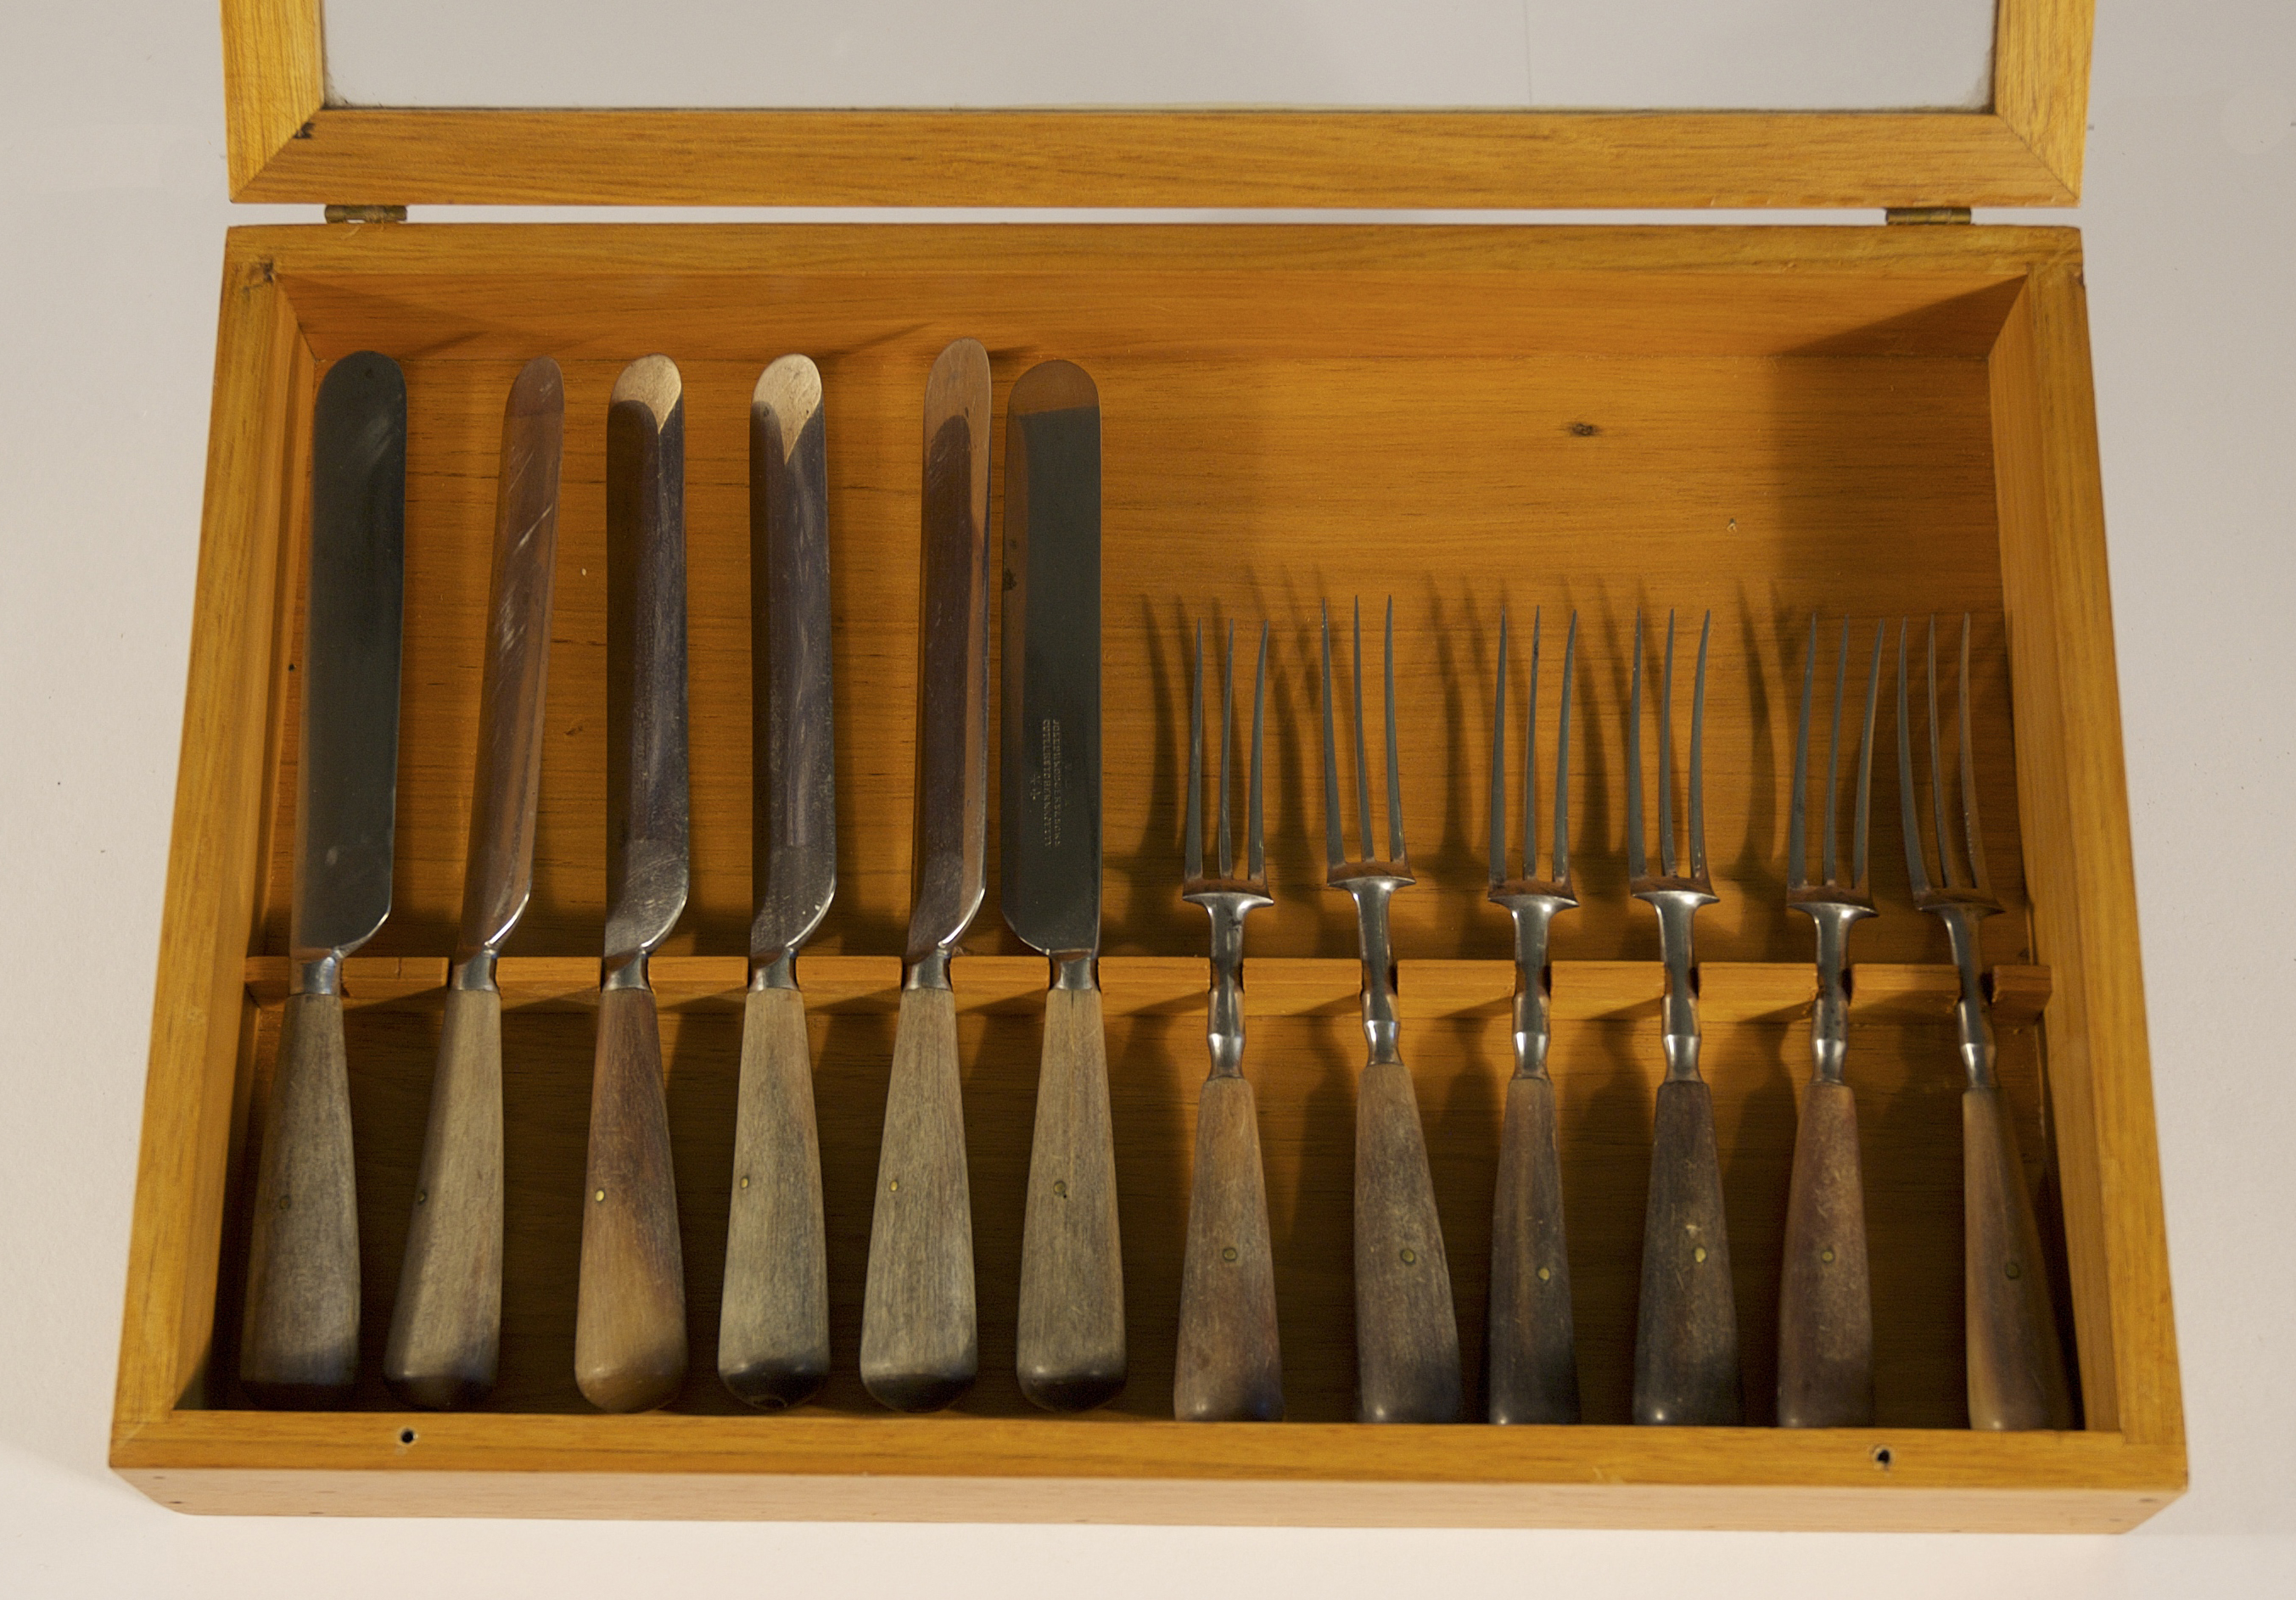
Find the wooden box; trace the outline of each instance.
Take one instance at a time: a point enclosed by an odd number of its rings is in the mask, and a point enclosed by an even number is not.
[[[1736,1527],[2123,1529],[2178,1493],[2185,1465],[2151,1104],[2078,234],[2061,228],[405,226],[239,228],[228,237],[196,613],[111,1459],[163,1505],[205,1512]],[[1895,818],[1895,776],[1876,781],[1874,877],[1883,911],[1854,946],[1880,1424],[1871,1430],[1639,1429],[1626,1425],[1652,1092],[1660,1072],[1652,919],[1625,895],[1621,725],[1636,607],[1714,616],[1707,827],[1723,902],[1700,921],[1708,1074],[1718,1105],[1751,1422],[1769,1421],[1782,1220],[1813,984],[1808,923],[1784,910],[1784,825],[1802,632],[1812,612],[1877,619],[1972,611],[1988,851],[2010,914],[1986,925],[2011,1095],[2076,1354],[2082,1426],[1986,1435],[1966,1430],[1962,1367],[1959,1071],[1942,929],[1911,909]],[[1001,393],[1028,365],[1065,356],[1093,373],[1105,420],[1106,819],[1103,962],[1131,1340],[1131,1383],[1113,1406],[1078,1418],[1029,1407],[1011,1368],[1023,1183],[1044,977],[988,905],[956,967],[980,1273],[981,1380],[947,1414],[884,1412],[863,1394],[854,1366],[874,1166],[907,904],[922,375],[949,338],[980,338]],[[1557,924],[1558,1079],[1586,1424],[1371,1427],[1353,1415],[1349,1212],[1354,1071],[1361,1061],[1351,907],[1320,885],[1318,603],[1394,595],[1408,823],[1420,884],[1397,900],[1406,1057],[1413,1063],[1472,1375],[1481,1342],[1497,1112],[1510,1070],[1505,916],[1482,898],[1493,652],[1501,606],[1582,625],[1578,777],[1572,795],[1584,908]],[[285,968],[311,394],[326,365],[362,348],[392,354],[407,378],[412,432],[395,912],[346,975],[365,1275],[367,1384],[355,1409],[280,1414],[250,1408],[233,1378],[247,1207]],[[691,1377],[671,1407],[603,1415],[572,1384],[573,1296],[604,866],[603,401],[627,360],[660,350],[686,381],[693,894],[683,924],[654,964],[664,1024],[692,1338]],[[799,968],[811,1012],[828,1223],[835,1373],[816,1402],[791,1415],[748,1412],[714,1374],[751,859],[746,394],[770,359],[802,351],[825,385],[832,494],[840,839],[838,898]],[[503,963],[509,1243],[500,1383],[483,1409],[394,1410],[379,1380],[459,903],[501,399],[519,363],[537,353],[562,363],[569,405],[551,688],[534,903]],[[1252,921],[1248,1071],[1258,1085],[1291,1421],[1180,1425],[1168,1420],[1196,1089],[1203,1067],[1201,916],[1177,900],[1188,628],[1197,619],[1271,622],[1269,864],[1278,905]],[[1567,136],[1613,150],[1620,138],[1673,151],[1671,175],[1601,187],[1610,201],[2068,199],[2077,181],[2086,8],[2005,1],[1997,105],[1984,117],[1869,119],[1921,146],[1901,192],[1856,164],[1840,130],[1793,143],[1777,119],[1579,119]],[[597,153],[656,114],[317,111],[316,8],[229,6],[235,180],[244,196],[365,204],[565,196],[545,172],[570,139]],[[1255,140],[1296,152],[1292,200],[1393,199],[1349,117],[1115,118],[1152,141],[1115,199],[1252,199]],[[950,174],[1062,119],[976,119],[947,167],[888,177],[902,116],[726,112],[709,152],[672,152],[659,199],[754,199],[728,150],[809,137],[825,186],[781,199],[938,199]],[[1506,163],[1488,150],[1524,129],[1489,112],[1406,119],[1438,165],[1416,202],[1560,204],[1584,167]],[[2006,105],[2079,29],[2077,86]],[[1038,199],[1042,172],[978,199]],[[434,140],[423,166],[392,168],[408,140]]]

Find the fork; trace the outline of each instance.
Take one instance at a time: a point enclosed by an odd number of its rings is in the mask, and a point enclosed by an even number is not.
[[[1322,615],[1323,733],[1327,887],[1346,890],[1355,901],[1363,966],[1362,1015],[1369,1052],[1357,1097],[1354,1215],[1359,1419],[1368,1422],[1455,1423],[1462,1415],[1463,1393],[1458,1335],[1447,1261],[1412,1079],[1400,1056],[1394,1001],[1395,964],[1387,913],[1394,891],[1413,885],[1402,823],[1391,598],[1387,606],[1385,641],[1387,854],[1374,856],[1368,767],[1365,751],[1360,603],[1356,604],[1354,629],[1354,687],[1357,790],[1363,857],[1350,861],[1345,852],[1335,738],[1329,614]]]
[[[1201,623],[1196,628],[1182,898],[1210,914],[1211,979],[1206,1025],[1212,1067],[1201,1092],[1174,1384],[1174,1414],[1182,1421],[1279,1420],[1283,1408],[1272,1254],[1253,1090],[1240,1071],[1244,1042],[1242,970],[1244,917],[1254,909],[1273,905],[1265,863],[1262,799],[1262,758],[1268,630],[1262,623],[1255,677],[1246,816],[1244,872],[1238,875],[1230,825],[1229,754],[1234,659],[1234,627],[1229,628],[1222,680],[1216,854],[1211,874],[1204,871],[1203,767],[1204,677]]]
[[[1641,746],[1644,620],[1637,611],[1627,746],[1628,865],[1631,895],[1652,905],[1658,917],[1666,982],[1661,1014],[1666,1077],[1657,1090],[1643,1257],[1634,1384],[1634,1420],[1645,1424],[1737,1425],[1742,1421],[1742,1393],[1729,1254],[1710,1094],[1698,1070],[1701,1038],[1692,933],[1695,911],[1715,902],[1702,835],[1702,724],[1711,611],[1702,628],[1693,703],[1686,794],[1688,872],[1679,874],[1672,808],[1671,702],[1676,619],[1669,611],[1660,696],[1657,773],[1660,874],[1647,872]]]
[[[1960,649],[1959,702],[1960,781],[1964,853],[1954,849],[1939,749],[1936,620],[1929,619],[1927,675],[1930,777],[1940,882],[1932,885],[1926,868],[1919,822],[1908,701],[1907,621],[1901,619],[1898,670],[1898,777],[1909,882],[1915,906],[1944,922],[1959,976],[1956,1026],[1969,1086],[1963,1095],[1967,1388],[1972,1426],[1989,1430],[2066,1429],[2071,1425],[2071,1402],[2036,1225],[2012,1122],[2003,1104],[1995,1074],[1996,1046],[1980,969],[1980,923],[2002,908],[1990,890],[1979,820],[1970,714],[1971,618],[1964,613]]]
[[[1808,762],[1819,626],[1812,616],[1795,747],[1788,852],[1788,906],[1809,916],[1815,929],[1817,992],[1811,1023],[1812,1072],[1802,1102],[1790,1186],[1780,1292],[1777,1423],[1789,1428],[1868,1426],[1873,1417],[1872,1316],[1855,1097],[1843,1078],[1849,1022],[1846,948],[1853,923],[1875,914],[1868,874],[1871,761],[1884,631],[1876,624],[1858,748],[1849,878],[1841,877],[1838,837],[1840,763],[1851,626],[1844,618],[1837,659],[1831,739],[1827,748],[1821,882],[1809,881],[1808,840]]]
[[[1541,617],[1535,610],[1525,728],[1522,875],[1508,876],[1506,714],[1508,626],[1501,613],[1493,718],[1488,899],[1512,913],[1517,973],[1513,1008],[1514,1073],[1508,1086],[1494,1205],[1488,1335],[1490,1422],[1500,1424],[1578,1422],[1580,1409],[1553,1082],[1546,1066],[1552,1030],[1548,937],[1553,916],[1578,905],[1569,862],[1568,774],[1577,617],[1570,618],[1562,670],[1550,878],[1538,874],[1538,795],[1537,758]]]

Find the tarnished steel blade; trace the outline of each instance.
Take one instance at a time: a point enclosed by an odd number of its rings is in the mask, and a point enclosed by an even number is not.
[[[682,384],[676,367],[668,357],[650,355],[627,366],[613,390],[607,428],[608,641],[608,906],[604,951],[611,961],[649,951],[670,932],[685,908],[689,884]]]
[[[521,915],[530,892],[549,643],[563,419],[562,380],[555,361],[540,357],[527,365],[514,383],[504,409],[498,474],[497,513],[480,706],[480,738],[457,959],[499,946]]]
[[[795,953],[826,915],[835,888],[835,778],[833,759],[825,444],[822,382],[816,365],[804,356],[786,356],[769,365],[755,387],[749,422],[753,639],[753,787],[757,805],[754,855],[758,907],[750,936],[752,959],[768,963]]]
[[[1096,389],[1081,367],[1054,360],[1032,367],[1016,382],[1009,400],[1004,499],[1000,898],[1006,922],[1024,941],[1050,954],[1084,954],[1098,948],[1102,874],[1100,636],[1100,414]]]
[[[404,378],[393,360],[362,351],[334,363],[320,385],[314,413],[311,536],[306,641],[301,671],[302,718],[291,946],[302,959],[357,948],[378,930],[390,907],[401,650],[406,414]]]
[[[988,355],[977,340],[955,341],[939,356],[928,382],[923,429],[922,544],[912,912],[906,956],[911,964],[954,946],[970,924],[984,897],[988,767],[988,519],[991,390]]]

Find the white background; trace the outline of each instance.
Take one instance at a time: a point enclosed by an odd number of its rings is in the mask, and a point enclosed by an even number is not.
[[[2296,9],[2282,0],[2100,4],[2084,226],[2133,816],[2192,1469],[2190,1495],[2123,1538],[316,1522],[193,1519],[164,1513],[109,1475],[104,1458],[198,532],[223,228],[267,213],[226,204],[217,18],[211,4],[125,4],[6,7],[0,29],[0,969],[12,975],[0,1022],[0,1594],[13,1596],[800,1595],[989,1596],[1563,1594],[1912,1597],[2296,1594],[2296,1079],[2287,1023],[2296,950],[2285,890],[2249,910],[2238,892],[2296,866]]]

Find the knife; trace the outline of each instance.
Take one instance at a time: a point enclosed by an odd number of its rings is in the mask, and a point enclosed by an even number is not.
[[[357,1378],[361,1284],[340,964],[379,929],[390,907],[400,667],[406,422],[404,376],[390,357],[364,351],[335,362],[320,385],[314,410],[311,529],[291,932],[291,991],[284,1004],[258,1162],[239,1369],[248,1395],[264,1406],[321,1407],[342,1403]]]
[[[608,905],[585,1192],[576,1337],[576,1377],[583,1394],[603,1410],[634,1411],[662,1406],[679,1391],[687,1361],[683,1276],[656,1002],[647,980],[648,957],[683,915],[689,887],[682,382],[675,364],[657,354],[627,366],[613,389],[607,432],[608,639]]]
[[[795,956],[827,914],[835,888],[835,812],[824,431],[820,372],[807,357],[791,355],[775,361],[758,381],[750,410],[751,598],[758,630],[753,648],[754,852],[760,902],[752,925],[718,1354],[720,1378],[735,1396],[774,1411],[803,1402],[827,1376],[830,1351],[821,1178],[805,1012],[795,973]]]
[[[1076,1412],[1108,1402],[1124,1387],[1127,1363],[1119,1234],[1101,997],[1095,977],[1102,871],[1100,705],[1100,408],[1093,380],[1073,363],[1051,360],[1023,373],[1009,398],[1004,503],[1000,839],[1001,908],[1013,931],[1051,959],[1022,1251],[1017,1351],[1022,1392],[1044,1408]]]
[[[955,341],[938,357],[928,382],[924,417],[922,559],[911,919],[881,1153],[864,1307],[860,1366],[865,1388],[882,1403],[902,1411],[939,1410],[972,1385],[978,1367],[975,1284],[951,959],[985,894],[988,625],[988,517],[991,390],[988,354],[977,341]]]
[[[450,972],[428,1127],[385,1361],[385,1379],[403,1402],[434,1408],[470,1405],[482,1399],[495,1383],[499,1341],[503,1233],[501,998],[495,979],[495,961],[529,898],[540,767],[562,434],[562,383],[556,362],[539,357],[522,368],[506,401],[501,441],[496,531],[462,924]]]

